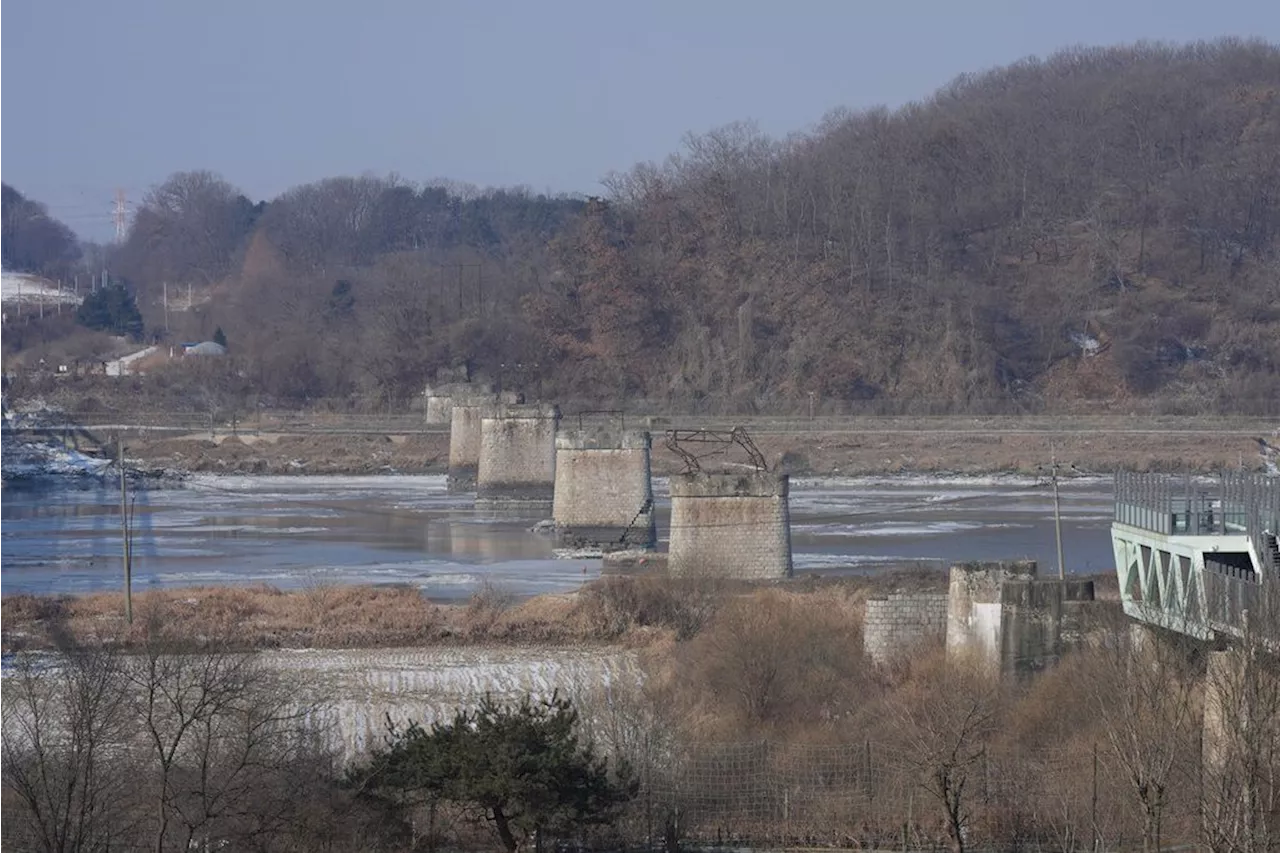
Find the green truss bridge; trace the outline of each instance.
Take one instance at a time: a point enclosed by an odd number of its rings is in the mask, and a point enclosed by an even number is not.
[[[1270,643],[1280,645],[1280,612],[1274,605],[1280,601],[1280,551],[1277,546],[1277,533],[1280,529],[1280,477],[1231,472],[1216,478],[1120,473],[1115,478],[1115,516],[1111,530],[1123,607],[1127,614],[1140,621],[1207,640],[1229,640],[1256,632]]]

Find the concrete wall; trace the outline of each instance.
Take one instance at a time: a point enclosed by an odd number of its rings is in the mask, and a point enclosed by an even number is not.
[[[1092,581],[1038,579],[1035,561],[956,564],[951,567],[947,621],[946,646],[948,657],[971,657],[985,668],[1002,675],[1024,675],[1039,671],[1057,661],[1071,639],[1080,635],[1084,607],[1094,599]]]
[[[548,510],[554,495],[556,460],[556,436],[558,424],[558,410],[552,405],[508,405],[482,418],[477,477],[477,504],[495,506],[507,503],[546,502]]]
[[[762,472],[739,474],[681,474],[670,477],[671,505],[671,523],[668,564],[670,574],[677,576],[727,577],[749,579],[770,579],[792,576],[788,476]]]
[[[476,487],[482,439],[482,422],[485,417],[492,417],[498,410],[497,400],[476,398],[464,401],[454,401],[451,410],[451,420],[448,483],[448,491],[470,491]]]
[[[943,648],[946,639],[949,595],[945,592],[920,592],[916,593],[894,593],[882,599],[871,599],[866,602],[863,639],[865,653],[878,665],[886,665],[901,657],[908,656],[926,647]]]
[[[558,547],[605,552],[628,549],[650,549],[657,542],[651,482],[651,434],[644,430],[625,430],[615,427],[589,427],[561,432],[556,438],[556,452],[553,518],[556,524],[556,539]]]

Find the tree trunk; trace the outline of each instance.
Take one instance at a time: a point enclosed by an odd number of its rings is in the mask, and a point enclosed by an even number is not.
[[[500,806],[493,807],[493,818],[499,837],[508,853],[516,853],[519,845],[511,830],[509,821],[507,817]]]
[[[1161,844],[1162,813],[1162,803],[1157,802],[1148,804],[1144,810],[1143,845],[1144,853],[1159,853]]]

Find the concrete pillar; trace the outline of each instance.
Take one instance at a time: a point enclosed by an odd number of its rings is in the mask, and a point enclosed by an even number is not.
[[[616,427],[588,427],[559,433],[556,438],[556,453],[553,516],[556,526],[556,545],[561,548],[604,553],[620,550],[652,549],[656,541],[656,533],[651,482],[651,434],[643,429],[626,430]]]
[[[1008,562],[976,562],[952,565],[950,572],[946,640],[946,649],[948,658],[969,657],[977,660],[983,668],[999,672],[1004,666],[1005,623],[1003,602],[1004,586],[1010,581],[1030,581],[1036,577],[1037,565],[1034,561],[1012,561]]]
[[[1228,768],[1232,743],[1230,729],[1241,722],[1240,717],[1245,716],[1229,707],[1231,703],[1241,704],[1240,675],[1242,670],[1239,659],[1239,651],[1214,651],[1207,655],[1204,683],[1203,732],[1202,745],[1204,770],[1208,779],[1215,784]]]
[[[946,646],[948,658],[970,657],[994,674],[1026,676],[1042,670],[1058,660],[1069,642],[1078,642],[1082,635],[1084,609],[1095,599],[1092,581],[1045,579],[1036,578],[1037,566],[1034,561],[1014,561],[958,564],[951,567],[947,612]]]
[[[482,436],[482,422],[484,418],[493,416],[499,407],[495,399],[489,398],[474,398],[465,400],[454,400],[451,408],[450,421],[451,425],[450,436],[449,467],[447,485],[449,492],[465,492],[476,488]]]
[[[544,503],[546,512],[550,510],[555,487],[556,435],[558,424],[558,409],[548,405],[508,405],[482,418],[477,480],[477,505],[498,508],[508,505],[527,507]]]
[[[451,424],[452,411],[454,398],[451,394],[429,388],[426,395],[425,420],[426,424]]]
[[[430,424],[451,424],[451,415],[454,404],[464,404],[470,402],[495,401],[499,403],[518,402],[519,395],[512,392],[499,393],[491,382],[463,382],[459,381],[432,385],[424,388],[425,406],[425,423]]]
[[[672,509],[668,565],[672,576],[765,579],[789,577],[792,573],[788,476],[766,472],[719,474],[696,473],[671,476],[670,483]]]

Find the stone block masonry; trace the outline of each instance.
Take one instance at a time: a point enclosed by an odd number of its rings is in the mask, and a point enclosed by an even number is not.
[[[502,508],[508,505],[545,504],[545,511],[550,511],[555,487],[556,439],[559,417],[557,407],[546,405],[508,405],[482,418],[477,477],[477,507]]]
[[[481,445],[482,422],[485,417],[492,417],[499,409],[496,398],[473,398],[464,402],[455,400],[451,408],[451,420],[449,462],[447,485],[449,492],[466,492],[476,488]]]
[[[671,512],[668,570],[672,576],[752,579],[775,579],[792,576],[788,476],[765,472],[730,474],[699,473],[673,475],[670,480]]]
[[[556,544],[561,549],[605,553],[621,550],[651,549],[657,541],[651,480],[651,435],[645,430],[626,430],[615,427],[590,427],[562,432],[556,437],[556,453],[553,516],[556,526]]]
[[[863,639],[865,652],[877,665],[886,665],[930,647],[939,649],[943,648],[947,631],[948,597],[947,592],[920,592],[916,593],[893,593],[884,598],[867,600],[866,604]]]

